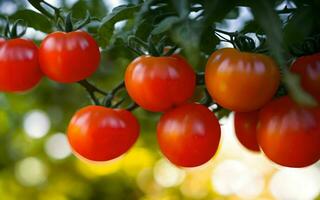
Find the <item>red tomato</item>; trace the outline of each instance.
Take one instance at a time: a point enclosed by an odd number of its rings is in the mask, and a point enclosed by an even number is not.
[[[57,32],[49,34],[42,42],[39,51],[39,58],[42,71],[51,79],[58,82],[65,83],[70,83],[79,81],[84,79],[88,77],[94,73],[97,69],[99,65],[100,59],[100,55],[99,48],[97,44],[93,38],[87,33],[82,31],[78,31],[74,32],[67,33],[61,32]]]
[[[208,90],[213,99],[220,105],[228,109],[239,112],[247,112],[257,110],[269,101],[273,97],[277,90],[280,79],[280,73],[274,61],[270,57],[260,54],[241,52],[235,49],[229,48],[225,48],[216,51],[212,54],[207,63],[205,73],[205,81]]]
[[[236,111],[234,121],[235,131],[236,135],[241,144],[249,150],[258,152],[260,151],[259,146],[257,140],[257,126],[259,118],[259,112],[257,111],[253,111],[251,112],[247,112],[243,113],[237,112]]]
[[[32,41],[18,38],[19,39],[4,40],[0,40],[0,91],[9,92],[19,92],[28,90],[32,88],[38,84],[42,76],[42,73],[38,61],[38,49],[36,45]]]
[[[137,120],[129,111],[121,109],[112,109],[100,106],[88,106],[81,109],[75,113],[69,124],[67,132],[70,145],[76,153],[85,158],[94,161],[107,161],[118,157],[126,152],[136,141],[139,135],[139,130],[140,128]]]
[[[320,108],[315,108],[311,109],[302,107],[293,102],[289,97],[285,96],[275,100],[266,105],[261,111],[257,133],[258,142],[261,148],[268,158],[278,164],[289,167],[305,167],[314,163],[320,159]]]
[[[217,117],[208,108],[202,105],[193,103],[189,103],[170,110],[163,115],[160,120],[157,127],[157,137],[160,148],[163,154],[173,163],[178,166],[187,167],[194,167],[202,165],[211,159],[217,151],[220,139],[220,127]]]
[[[320,53],[319,53],[308,56],[304,56],[299,58],[292,64],[291,71],[300,75],[302,87],[319,101],[320,101]]]
[[[145,56],[140,56],[130,63],[125,74],[125,85],[130,96],[138,105],[147,110],[157,112],[165,111],[175,106],[185,102],[192,96],[195,89],[196,82],[195,80],[196,76],[191,66],[180,56],[159,57]]]

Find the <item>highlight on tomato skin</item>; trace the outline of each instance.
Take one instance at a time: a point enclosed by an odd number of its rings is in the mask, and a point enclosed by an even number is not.
[[[73,83],[85,79],[90,76],[98,69],[100,62],[100,54],[99,47],[93,37],[86,32],[82,31],[75,31],[67,33],[63,32],[55,32],[48,35],[42,42],[39,49],[39,59],[41,68],[44,74],[49,78],[55,81],[62,83]]]
[[[234,119],[234,124],[236,136],[238,140],[243,146],[249,150],[256,152],[260,152],[260,149],[257,140],[257,127],[259,119],[259,111],[253,111],[251,112],[235,112]]]
[[[166,158],[174,164],[181,167],[197,167],[209,161],[216,153],[219,145],[221,133],[220,125],[215,115],[206,107],[202,105],[194,103],[188,103],[175,108],[164,113],[157,125],[157,139],[160,149]]]
[[[1,39],[0,42],[0,91],[7,92],[23,92],[31,89],[35,87],[40,81],[43,75],[40,69],[38,58],[38,48],[33,41],[25,39],[17,38],[7,40]]]
[[[242,52],[232,48],[224,48],[216,51],[211,55],[207,63],[205,71],[205,81],[208,91],[213,99],[221,106],[230,110],[240,112],[247,112],[257,110],[270,101],[276,92],[280,82],[280,73],[278,67],[271,57],[262,54]]]
[[[275,100],[266,105],[261,111],[259,117],[259,123],[257,131],[257,136],[258,142],[262,150],[267,157],[274,162],[280,165],[288,167],[305,167],[311,165],[320,159],[320,108],[308,108],[297,105],[290,97],[286,96]]]
[[[141,56],[132,61],[127,68],[125,75],[125,85],[129,95],[137,104],[148,111],[159,112],[163,112],[173,107],[184,103],[190,99],[194,92],[196,84],[196,76],[194,71],[190,65],[180,56],[172,55],[174,56],[161,57],[145,56]]]
[[[70,122],[67,131],[68,139],[72,148],[76,153],[89,160],[94,161],[106,161],[111,160],[120,156],[129,150],[135,143],[139,135],[140,127],[138,121],[129,111],[122,109],[113,109],[100,106],[88,106],[81,109],[75,113]]]
[[[302,87],[308,92],[315,98],[316,98],[319,103],[320,101],[320,53],[316,53],[316,54],[305,56],[300,57],[296,59],[293,63],[291,67],[291,71],[296,74],[300,75],[300,79]]]

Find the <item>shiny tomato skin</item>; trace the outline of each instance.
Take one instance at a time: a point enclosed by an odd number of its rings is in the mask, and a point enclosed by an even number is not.
[[[214,114],[206,107],[202,105],[193,103],[187,103],[164,113],[157,126],[157,137],[158,143],[163,154],[175,165],[183,167],[194,167],[202,165],[211,159],[217,151],[219,144],[221,131],[218,120]]]
[[[48,35],[42,42],[40,46],[39,53],[39,59],[41,68],[45,75],[49,78],[55,81],[63,83],[71,83],[79,81],[84,79],[88,77],[94,73],[98,68],[100,61],[100,55],[99,48],[97,44],[93,38],[87,33],[83,31],[77,31],[68,33],[62,32],[55,32]]]
[[[312,95],[320,102],[320,53],[316,53],[316,54],[305,56],[300,57],[295,60],[291,67],[291,71],[300,75],[302,87],[308,92]]]
[[[18,38],[17,39],[3,40],[0,41],[0,91],[5,92],[21,92],[26,91],[34,87],[38,84],[42,77],[42,72],[41,72],[38,60],[38,47],[30,40]]]
[[[260,149],[257,140],[257,126],[259,119],[259,111],[253,111],[251,112],[236,112],[235,114],[234,123],[236,136],[239,141],[243,146],[252,151],[259,152],[260,152]]]
[[[118,157],[125,153],[136,141],[139,135],[140,127],[137,120],[129,111],[121,109],[112,109],[100,106],[88,106],[77,111],[70,121],[67,132],[69,142],[74,152],[87,159],[93,161],[107,161]]]
[[[269,103],[261,111],[259,117],[259,122],[257,132],[257,136],[258,142],[262,150],[270,160],[280,165],[288,167],[305,167],[317,162],[320,158],[320,108],[308,108],[302,107],[293,102],[288,96],[284,96]]]
[[[138,105],[147,110],[155,112],[162,112],[185,102],[192,97],[196,84],[196,78],[195,73],[190,65],[180,56],[172,55],[174,56],[163,57],[141,56],[132,61],[127,68],[125,75],[125,85],[130,96]]]
[[[228,109],[239,112],[247,112],[257,110],[269,101],[273,97],[277,90],[280,79],[280,73],[274,61],[269,57],[261,54],[241,52],[232,48],[224,48],[219,50],[218,50],[211,55],[207,63],[205,73],[205,82],[208,90],[213,99],[220,105]]]

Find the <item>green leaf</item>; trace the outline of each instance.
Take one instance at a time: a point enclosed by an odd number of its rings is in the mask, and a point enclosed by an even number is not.
[[[208,22],[209,22],[211,26],[213,22],[217,22],[222,20],[236,5],[236,0],[228,0],[228,2],[219,0],[206,0],[204,6],[205,17]]]
[[[176,24],[182,20],[180,18],[175,16],[170,16],[172,17],[168,17],[163,20],[158,24],[157,24],[155,28],[153,29],[152,34],[160,34],[165,32],[169,30]]]
[[[308,7],[301,7],[303,8],[297,10],[290,18],[286,25],[284,29],[284,35],[285,41],[289,47],[290,46],[300,44],[305,38],[311,34],[313,27],[314,23],[313,18],[312,8]],[[303,28],[301,28],[302,23],[303,24]]]
[[[80,0],[72,6],[72,13],[73,17],[77,18],[81,18],[85,16],[86,12],[89,11],[92,16],[96,17],[101,18],[106,15],[108,10],[106,6],[103,1],[99,0]]]
[[[51,32],[53,27],[51,21],[45,16],[41,14],[31,10],[19,10],[14,14],[10,16],[10,19],[16,20],[19,19],[23,19],[23,20],[27,25],[28,26],[40,31],[47,33]]]
[[[174,6],[178,12],[180,17],[183,18],[187,17],[189,12],[189,1],[187,0],[172,0],[172,2]]]
[[[177,43],[181,47],[182,47],[186,55],[189,62],[195,67],[197,67],[199,63],[200,55],[200,45],[199,47],[200,41],[200,37],[201,35],[199,30],[202,30],[202,24],[199,23],[194,21],[187,20],[182,23],[178,24],[172,31],[171,33],[173,41]]]
[[[114,31],[114,26],[117,22],[128,19],[133,18],[135,13],[138,11],[141,6],[142,5],[134,5],[131,4],[127,5],[122,5],[117,7],[113,9],[111,13],[109,14],[103,19],[98,31],[99,37],[104,41],[101,41],[107,43],[112,36]]]

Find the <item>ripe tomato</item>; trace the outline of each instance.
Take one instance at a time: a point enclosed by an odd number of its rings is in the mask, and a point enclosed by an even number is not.
[[[292,64],[291,71],[300,75],[302,87],[319,101],[320,101],[320,53],[319,53],[308,56],[304,56],[299,58]]]
[[[314,163],[320,159],[320,108],[311,109],[302,107],[293,102],[288,96],[286,96],[275,100],[266,105],[260,112],[258,129],[257,130],[257,137],[259,145],[268,158],[278,164],[289,167],[305,167]]]
[[[260,54],[241,52],[235,49],[229,48],[225,48],[216,51],[212,54],[207,63],[205,73],[205,80],[207,88],[210,94],[215,101],[222,106],[228,109],[239,112],[245,112],[257,110],[260,108],[270,100],[276,92],[280,79],[280,73],[274,61],[270,57]]]
[[[236,136],[241,144],[248,149],[252,151],[258,152],[260,151],[259,146],[257,140],[257,127],[259,116],[259,112],[257,111],[254,111],[250,112],[243,112],[245,113],[237,112],[235,114],[234,123]]]
[[[88,77],[94,73],[97,69],[99,65],[100,59],[100,55],[99,48],[95,41],[88,33],[81,31],[74,32],[67,33],[61,32],[57,32],[49,34],[42,42],[40,46],[39,53],[39,58],[42,71],[51,79],[58,82],[65,83],[70,83],[79,81],[84,79]]]
[[[67,132],[70,145],[76,153],[85,158],[94,161],[107,161],[118,157],[126,152],[136,141],[138,137],[140,128],[137,120],[129,111],[121,109],[112,109],[100,106],[87,106],[76,112],[69,124]]]
[[[188,100],[193,94],[196,85],[195,74],[191,66],[180,56],[159,57],[145,56],[140,56],[130,63],[125,74],[125,85],[130,96],[138,105],[147,110],[157,112],[165,111]]]
[[[32,41],[18,38],[19,39],[3,40],[0,41],[0,91],[9,92],[19,92],[28,90],[32,88],[37,85],[41,78],[42,74],[38,61],[38,49],[36,45]]]
[[[202,105],[193,103],[188,103],[168,111],[161,117],[157,127],[157,137],[160,148],[162,152],[170,161],[176,165],[184,167],[194,167],[202,165],[211,159],[217,151],[220,139],[220,126],[217,118],[208,108]]]

